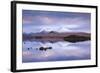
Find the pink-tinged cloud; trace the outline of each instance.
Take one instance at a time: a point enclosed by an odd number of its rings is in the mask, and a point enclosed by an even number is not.
[[[26,16],[28,17],[24,17],[22,21],[24,25],[25,24],[32,24],[33,18],[32,16]]]

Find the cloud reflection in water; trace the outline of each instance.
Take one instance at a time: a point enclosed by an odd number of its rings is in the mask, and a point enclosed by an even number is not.
[[[75,43],[73,44],[74,43],[64,42],[59,42],[53,43],[45,42],[47,43],[35,42],[31,42],[27,41],[26,44],[28,45],[22,44],[24,45],[23,48],[23,62],[35,62],[50,61],[56,61],[71,60],[81,60],[90,59],[90,41],[87,41]],[[40,46],[42,46],[48,46],[46,47],[50,46],[53,48],[45,51],[36,50],[36,48],[42,47]],[[28,50],[27,49],[28,47],[32,47],[32,49]]]

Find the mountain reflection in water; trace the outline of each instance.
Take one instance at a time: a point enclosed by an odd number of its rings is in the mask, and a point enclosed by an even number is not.
[[[23,47],[22,51],[23,49],[22,56],[22,60],[24,63],[33,62],[40,62],[55,61],[62,61],[67,60],[65,61],[70,60],[84,60],[89,59],[91,58],[90,54],[91,54],[90,50],[91,52],[90,46],[90,42],[89,40],[87,41],[73,43],[65,41],[52,42],[54,43],[47,41],[43,42],[39,41],[23,41]],[[47,48],[46,51],[40,50],[41,46],[43,50],[43,48]]]

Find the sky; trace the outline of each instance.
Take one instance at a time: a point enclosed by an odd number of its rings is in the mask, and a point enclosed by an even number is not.
[[[91,29],[90,26],[91,28],[91,14],[89,13],[85,13],[69,12],[63,12],[49,11],[45,11],[29,10],[23,10],[22,13],[23,30],[24,33],[35,33],[44,32],[42,31],[48,32],[53,31],[61,33],[62,32],[83,32],[90,33]]]

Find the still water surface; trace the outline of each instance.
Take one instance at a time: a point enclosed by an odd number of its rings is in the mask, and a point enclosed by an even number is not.
[[[64,61],[73,60],[86,60],[91,58],[91,52],[90,41],[86,41],[74,43],[64,41],[54,42],[53,43],[49,42],[43,42],[37,41],[39,42],[33,41],[24,41],[23,44],[22,55],[22,59],[23,63],[34,62],[40,62],[55,61],[62,61],[66,60]],[[37,48],[41,48],[39,47],[52,47],[52,49],[47,49],[46,51],[44,50],[42,51]]]

